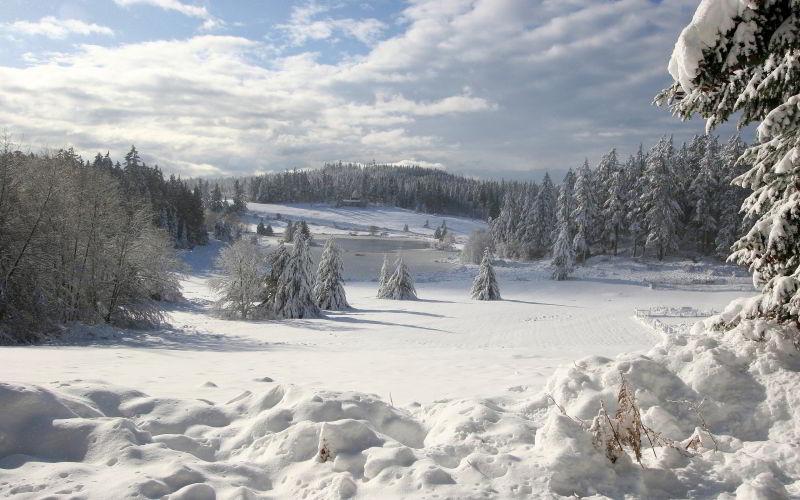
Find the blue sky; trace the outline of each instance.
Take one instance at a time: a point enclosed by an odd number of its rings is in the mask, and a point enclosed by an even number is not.
[[[665,67],[677,35],[690,19],[698,1],[461,0],[358,1],[44,0],[0,0],[0,126],[16,141],[29,148],[73,146],[85,156],[108,150],[118,158],[134,143],[148,161],[183,175],[240,174],[316,165],[337,160],[421,163],[471,175],[537,178],[547,169],[557,176],[588,157],[593,164],[612,146],[625,155],[669,132],[679,141],[702,131],[703,122],[680,123],[665,110],[650,106],[651,97],[670,81]]]

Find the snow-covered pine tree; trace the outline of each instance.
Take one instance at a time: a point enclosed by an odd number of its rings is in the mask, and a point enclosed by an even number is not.
[[[471,291],[471,297],[474,299],[488,301],[501,300],[499,289],[491,261],[491,256],[488,247],[484,252],[480,265],[478,274],[474,280]]]
[[[521,204],[518,205],[520,209],[518,219],[514,223],[514,232],[509,235],[509,243],[508,248],[510,257],[524,259],[528,260],[536,258],[540,252],[541,227],[537,224],[536,209],[536,198],[531,189],[526,191]]]
[[[237,213],[241,213],[245,212],[247,208],[246,203],[244,192],[244,188],[238,179],[234,179],[234,188],[233,202],[230,208],[233,212]]]
[[[576,232],[573,242],[573,248],[578,262],[583,262],[589,256],[591,241],[590,239],[592,234],[597,212],[592,175],[587,159],[578,171],[574,191],[574,199],[575,207],[572,215],[576,228]]]
[[[699,169],[690,186],[690,194],[693,210],[692,222],[697,231],[697,247],[703,254],[711,251],[717,229],[717,200],[719,185],[717,177],[720,170],[718,162],[718,144],[712,136],[708,136],[703,156],[700,162]]]
[[[265,235],[266,229],[263,218],[260,218],[259,222],[256,229],[256,234],[261,235]]]
[[[627,194],[625,183],[624,173],[621,169],[617,169],[612,175],[609,181],[608,188],[608,197],[603,208],[604,232],[604,238],[615,256],[617,254],[618,244],[624,228],[626,213]]]
[[[276,250],[268,254],[266,260],[268,271],[265,276],[263,290],[260,299],[259,310],[259,316],[265,318],[274,315],[274,302],[278,287],[279,282],[290,256],[288,249],[283,243],[280,243]]]
[[[736,2],[736,8],[731,8],[730,2],[717,1],[701,3],[705,15],[695,15],[690,26],[681,33],[668,68],[676,83],[656,96],[656,103],[669,102],[675,114],[687,119],[696,113],[706,118],[709,129],[739,113],[739,125],[760,121],[757,131],[758,144],[748,149],[741,158],[753,167],[735,180],[738,185],[754,190],[742,207],[755,222],[749,232],[734,244],[731,259],[750,268],[755,284],[761,288],[761,299],[754,308],[742,312],[746,316],[759,316],[797,323],[800,316],[800,198],[800,98],[797,71],[800,55],[797,48],[800,43],[800,3],[788,0],[769,2]]]
[[[299,224],[299,228],[295,228],[306,240],[311,241],[313,238],[312,234],[308,225],[306,221],[305,220],[301,220]]]
[[[594,232],[592,239],[603,243],[604,247],[611,248],[611,242],[606,239],[607,234],[604,216],[604,207],[610,196],[611,186],[615,174],[620,168],[617,156],[616,148],[612,148],[609,152],[603,155],[600,160],[597,167],[593,173],[593,192],[597,209],[595,213],[595,219],[593,222]]]
[[[287,224],[284,232],[283,241],[286,243],[290,243],[294,241],[295,237],[295,233],[297,228],[295,224],[291,221],[287,221]]]
[[[670,167],[670,162],[672,155],[672,138],[663,137],[649,153],[647,159],[645,175],[647,180],[646,191],[642,194],[647,209],[645,220],[647,231],[646,245],[656,249],[658,260],[663,260],[667,253],[677,248],[677,232],[681,210],[674,197],[676,192],[675,179]]]
[[[384,298],[396,300],[415,300],[417,297],[413,279],[402,257],[399,257],[396,263],[395,271],[389,279],[385,288]]]
[[[220,187],[218,183],[216,183],[212,192],[211,197],[210,206],[210,210],[214,212],[220,212],[224,210],[225,204]]]
[[[745,234],[745,222],[740,214],[740,209],[747,196],[746,190],[740,186],[733,184],[733,180],[748,170],[748,166],[741,162],[737,161],[742,155],[746,149],[746,145],[738,135],[733,135],[722,149],[720,156],[721,173],[720,180],[719,207],[720,211],[718,229],[715,239],[715,254],[725,259],[731,252],[732,245]]]
[[[404,224],[403,231],[404,232],[409,232],[409,228],[408,224]]]
[[[342,262],[338,247],[337,247],[333,238],[329,238],[324,247],[318,269],[315,285],[313,291],[313,295],[316,303],[321,309],[328,310],[345,310],[349,308],[346,298],[342,276]]]
[[[274,231],[271,225],[272,224],[267,224],[264,230],[264,235],[267,236],[272,236],[274,235]]]
[[[546,172],[543,179],[536,196],[534,207],[534,221],[539,229],[537,249],[537,255],[545,255],[550,249],[553,239],[553,234],[556,222],[556,191],[548,172]]]
[[[566,280],[573,268],[574,262],[573,240],[570,228],[571,215],[573,210],[572,205],[573,204],[572,195],[565,182],[560,191],[558,202],[557,219],[557,232],[552,251],[553,257],[551,263],[554,268],[552,278],[556,280]]]
[[[312,262],[307,240],[298,230],[295,236],[294,245],[278,282],[274,303],[274,311],[277,316],[283,318],[307,318],[320,316],[320,311],[314,300],[312,293],[313,282],[312,271]]]
[[[384,254],[383,262],[380,271],[378,281],[378,285],[377,298],[386,298],[387,288],[386,288],[390,278],[391,278],[391,272],[389,267],[389,263],[388,256]]]
[[[629,158],[624,167],[626,186],[629,194],[626,207],[627,213],[625,222],[627,231],[631,235],[632,251],[632,256],[636,257],[638,247],[643,244],[645,236],[645,230],[644,223],[646,208],[642,195],[646,184],[646,180],[644,175],[645,165],[645,158],[643,150],[643,145],[640,144],[639,149],[636,155]]]

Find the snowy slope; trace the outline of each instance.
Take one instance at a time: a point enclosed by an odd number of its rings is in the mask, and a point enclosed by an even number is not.
[[[351,207],[337,207],[325,204],[270,204],[248,203],[252,223],[257,224],[258,218],[263,217],[277,229],[285,226],[283,222],[274,220],[277,214],[281,214],[282,218],[294,221],[306,220],[314,233],[343,234],[353,231],[367,232],[370,226],[376,226],[392,235],[403,235],[403,227],[407,224],[412,235],[432,236],[435,228],[445,222],[448,228],[458,237],[464,237],[476,229],[487,229],[486,222],[462,217],[430,215],[390,206],[370,206],[365,208]],[[423,227],[428,220],[430,228]]]

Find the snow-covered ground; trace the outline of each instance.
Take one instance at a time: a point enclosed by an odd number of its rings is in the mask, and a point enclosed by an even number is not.
[[[448,216],[436,216],[390,206],[348,207],[337,207],[326,204],[264,204],[251,202],[247,204],[250,211],[249,223],[255,225],[261,217],[278,231],[284,228],[287,220],[295,221],[304,220],[308,223],[312,231],[338,235],[352,233],[367,234],[371,225],[376,227],[387,236],[431,236],[437,227],[445,223],[448,228],[459,240],[476,229],[486,229],[486,222],[462,217]],[[405,224],[409,229],[408,233],[403,231]]]
[[[751,415],[765,399],[758,390],[766,374],[744,376],[747,346],[728,347],[699,340],[683,329],[670,338],[634,316],[634,309],[661,306],[718,309],[750,289],[749,278],[730,266],[707,262],[642,262],[625,258],[596,257],[566,282],[550,281],[547,263],[498,263],[496,270],[504,301],[478,303],[467,298],[475,267],[460,265],[454,254],[399,242],[394,246],[355,236],[343,243],[348,298],[355,309],[318,319],[252,322],[222,320],[211,315],[208,282],[219,243],[197,248],[186,256],[190,268],[183,285],[187,302],[170,310],[170,326],[151,332],[78,328],[56,345],[4,348],[0,353],[0,495],[28,497],[122,498],[128,496],[187,498],[378,498],[523,498],[544,493],[700,497],[735,491],[742,481],[760,477],[765,492],[793,482],[787,463],[797,468],[796,448],[788,445],[742,446],[742,440],[765,440],[778,413],[757,424]],[[665,397],[692,398],[719,387],[724,392],[709,404],[709,419],[734,438],[723,441],[728,452],[701,458],[702,465],[665,448],[645,472],[622,460],[613,466],[595,452],[587,432],[556,410],[542,392],[545,386],[572,416],[590,420],[602,399],[612,407],[620,371],[632,374],[648,423],[678,440],[691,435],[690,415],[676,406],[657,406]],[[416,276],[420,301],[400,302],[375,299],[375,276],[384,253],[402,252]],[[346,226],[348,209],[258,205],[255,210],[308,219],[320,240],[325,227]],[[390,209],[364,211],[356,224],[370,226],[377,220],[392,231],[402,230],[405,215],[417,223],[437,218]],[[726,477],[699,478],[719,461],[738,462],[747,457],[753,462],[746,474],[730,465]],[[757,399],[731,409],[721,403],[733,398],[737,385]],[[482,223],[448,219],[446,224],[463,235]],[[664,468],[684,467],[678,478]],[[772,452],[777,465],[764,462]]]

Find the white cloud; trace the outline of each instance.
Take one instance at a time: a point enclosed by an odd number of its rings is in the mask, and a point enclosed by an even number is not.
[[[224,36],[198,36],[188,40],[148,42],[111,47],[87,45],[74,54],[52,54],[49,59],[31,59],[31,66],[24,68],[0,67],[0,122],[36,142],[51,144],[69,143],[90,155],[95,150],[109,148],[120,153],[134,143],[164,166],[188,173],[241,170],[253,171],[277,164],[281,166],[316,165],[331,158],[384,158],[387,153],[399,158],[411,152],[422,159],[452,149],[434,134],[417,134],[411,129],[418,117],[440,117],[489,109],[491,105],[483,99],[461,94],[418,103],[398,94],[388,98],[358,92],[355,98],[338,91],[333,83],[344,67],[319,65],[307,57],[284,58],[273,69],[260,66],[254,62],[263,45],[244,38]]]
[[[289,22],[276,26],[285,33],[292,45],[299,46],[310,40],[322,40],[329,39],[338,34],[355,39],[366,45],[371,45],[379,38],[385,28],[385,24],[381,21],[373,18],[360,19],[344,18],[330,18],[316,19],[319,15],[328,11],[329,7],[312,2],[304,5],[293,7]]]
[[[114,0],[115,3],[124,7],[129,7],[135,5],[148,5],[171,11],[177,12],[186,16],[203,20],[201,27],[204,30],[211,30],[219,27],[224,24],[221,20],[211,15],[205,6],[196,5],[185,3],[179,0]]]
[[[10,32],[22,35],[33,35],[44,36],[53,39],[63,39],[72,34],[86,36],[96,34],[110,36],[114,34],[113,30],[108,27],[75,19],[61,19],[50,16],[46,16],[34,22],[21,20],[5,24],[1,26]]]
[[[190,39],[129,44],[114,47],[84,46],[72,54],[40,54],[29,57],[28,68],[0,67],[0,123],[34,143],[71,144],[88,153],[109,148],[120,154],[133,143],[165,167],[185,172],[243,172],[311,165],[334,159],[358,161],[406,159],[415,163],[445,164],[453,171],[476,172],[542,169],[564,170],[617,145],[623,154],[667,131],[693,131],[648,104],[652,95],[670,79],[664,68],[679,29],[692,14],[691,0],[654,3],[649,0],[625,0],[590,3],[549,0],[411,0],[402,15],[401,33],[382,40],[379,35],[361,36],[372,43],[367,53],[324,64],[318,55],[295,47],[290,56],[277,54],[265,43],[238,37],[198,36]],[[329,18],[330,10],[308,3],[281,28],[293,43],[355,35],[343,28],[345,20]],[[183,13],[202,20],[206,9],[172,0],[115,0],[122,5],[145,2],[165,8],[176,5],[195,8]]]

